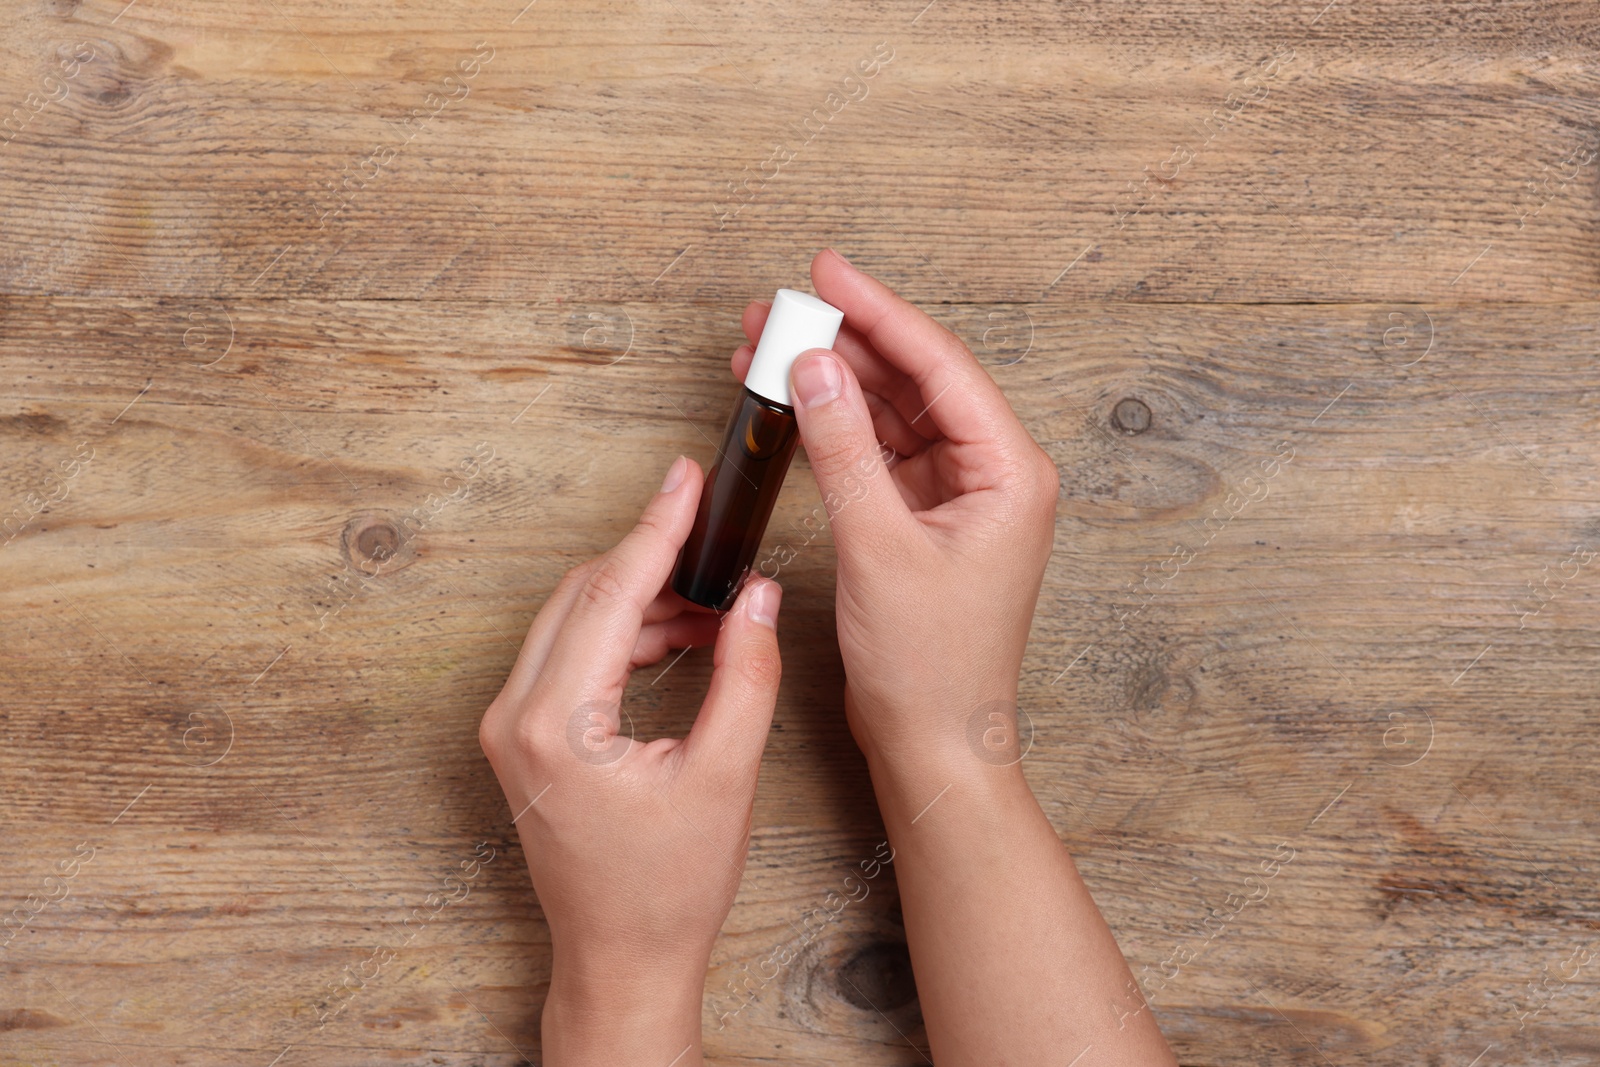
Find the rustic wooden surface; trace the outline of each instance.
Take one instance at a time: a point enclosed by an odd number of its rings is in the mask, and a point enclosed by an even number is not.
[[[1006,3],[427,4],[9,0],[0,50],[0,177],[0,767],[1,1061],[8,1064],[535,1064],[549,945],[504,802],[476,743],[476,726],[531,618],[563,571],[621,535],[677,451],[706,461],[735,387],[725,368],[745,301],[799,283],[814,249],[833,244],[966,336],[1064,473],[1057,541],[1023,675],[1030,779],[1121,940],[1184,1064],[1578,1065],[1600,1062],[1597,798],[1590,747],[1600,698],[1600,558],[1597,10],[1590,3]],[[863,766],[842,723],[826,531],[783,570],[785,681],[759,793],[748,871],[707,980],[707,1053],[718,1064],[926,1062],[891,872],[769,981],[763,964],[881,836]],[[699,652],[635,678],[630,708],[643,734],[684,730],[709,673]],[[818,495],[801,456],[767,538],[797,544]],[[890,56],[868,80],[846,81],[875,51]],[[730,982],[757,990],[733,1016]]]

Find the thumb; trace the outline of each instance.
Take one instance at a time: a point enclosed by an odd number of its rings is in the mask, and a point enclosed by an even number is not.
[[[869,545],[902,543],[914,521],[884,462],[864,396],[855,375],[844,361],[828,349],[811,349],[793,364],[791,391],[794,398],[800,434],[829,517],[841,563],[846,565]]]
[[[760,760],[775,707],[781,673],[781,662],[775,629],[782,589],[776,582],[751,575],[730,610],[724,614],[714,648],[713,671],[707,696],[685,743],[688,762],[718,769],[736,778],[752,774]]]

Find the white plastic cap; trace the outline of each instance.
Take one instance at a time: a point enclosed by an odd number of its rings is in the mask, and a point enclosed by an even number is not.
[[[844,317],[843,312],[807,293],[790,289],[778,289],[743,384],[754,393],[784,406],[793,406],[789,385],[790,368],[799,355],[810,348],[832,348]]]

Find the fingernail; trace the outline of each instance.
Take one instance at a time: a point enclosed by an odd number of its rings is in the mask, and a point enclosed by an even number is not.
[[[660,492],[664,494],[669,493],[678,487],[683,481],[686,471],[687,463],[685,458],[681,454],[669,468],[662,484]]]
[[[782,591],[777,582],[763,581],[750,593],[749,614],[752,621],[768,627],[775,629],[775,617],[777,613]]]
[[[797,360],[793,367],[794,390],[802,405],[809,408],[825,404],[839,396],[842,390],[842,376],[839,368],[833,357],[825,355],[808,355]]]
[[[835,257],[840,260],[844,264],[853,268],[853,264],[848,259],[835,249],[829,247],[828,251]]]

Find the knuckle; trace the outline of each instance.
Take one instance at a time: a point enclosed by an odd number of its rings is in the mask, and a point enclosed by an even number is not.
[[[523,761],[533,762],[538,760],[543,756],[546,747],[542,732],[538,728],[538,718],[532,715],[522,715],[509,727],[511,753]]]
[[[517,710],[502,693],[491,702],[480,721],[478,735],[480,747],[486,756],[493,762],[506,754],[506,733],[509,726],[516,720]]]
[[[596,559],[589,559],[575,565],[566,572],[558,584],[557,588],[579,586],[586,582],[596,563]]]
[[[1053,460],[1036,444],[1031,444],[1020,454],[1015,454],[1004,461],[1002,481],[1011,488],[1009,495],[1021,506],[1053,511],[1060,493],[1060,473]]]
[[[496,705],[491,704],[481,720],[479,726],[478,737],[480,748],[485,756],[493,760],[499,752],[499,736],[496,727],[499,716],[496,710]]]
[[[585,602],[600,606],[608,606],[625,599],[627,595],[624,569],[621,563],[614,557],[608,555],[602,557],[590,567],[583,581],[581,595]]]
[[[666,516],[658,509],[653,507],[645,510],[640,516],[636,525],[635,534],[648,538],[664,536],[668,529],[668,522]]]
[[[806,447],[807,455],[814,470],[821,470],[826,475],[839,474],[852,468],[861,460],[862,452],[857,442],[847,435],[840,434],[814,443],[808,442]]]
[[[960,336],[941,324],[940,328],[944,336],[944,345],[943,360],[947,365],[956,366],[970,363],[977,364],[976,358],[967,344]]]
[[[480,722],[478,735],[480,747],[498,773],[509,767],[523,767],[545,763],[549,748],[549,741],[540,725],[540,717],[533,708],[513,706],[496,697]]]
[[[765,691],[775,689],[781,680],[782,672],[781,658],[776,648],[760,648],[748,651],[739,660],[739,672],[746,685],[753,689]]]
[[[1036,489],[1042,502],[1048,502],[1052,508],[1060,493],[1060,472],[1054,461],[1041,449],[1036,447],[1035,475]]]

